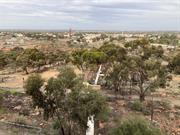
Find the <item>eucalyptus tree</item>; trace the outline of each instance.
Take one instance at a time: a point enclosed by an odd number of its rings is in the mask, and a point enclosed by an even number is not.
[[[33,68],[37,67],[38,69],[39,70],[41,66],[45,65],[46,64],[45,60],[45,56],[43,52],[42,52],[37,49],[33,48],[34,49],[25,49],[16,59],[17,65],[21,67],[22,67],[22,68],[26,73],[27,75],[28,73],[28,68]]]
[[[82,74],[84,74],[83,78],[87,81],[87,80],[91,80],[97,70],[99,66],[105,63],[106,63],[107,59],[107,55],[105,53],[94,48],[93,49],[87,50],[85,49],[77,50],[73,52],[72,51],[71,59],[72,63],[78,67],[82,72]]]
[[[0,67],[4,67],[5,66],[13,68],[16,68],[16,59],[20,54],[21,53],[23,52],[23,48],[19,47],[16,47],[10,50],[11,51],[5,52],[1,51],[0,54]]]
[[[125,47],[128,48],[130,48],[132,50],[138,49],[139,47],[143,48],[147,46],[148,44],[149,46],[149,41],[145,38],[141,38],[143,39],[139,39],[131,41],[125,43]]]
[[[129,85],[127,84],[130,80],[129,76],[130,72],[130,69],[128,65],[130,63],[126,63],[128,62],[124,60],[125,61],[121,61],[121,63],[118,63],[114,65],[112,70],[110,71],[106,77],[107,84],[106,84],[109,88],[113,89],[112,88],[115,90],[115,94],[117,94],[117,91],[119,94],[119,91],[121,95],[124,95],[124,90],[126,85]]]
[[[93,50],[94,49],[86,51],[83,53],[83,59],[86,65],[86,66],[91,65],[99,65],[105,63],[107,59],[107,56],[104,52],[100,51],[99,51],[95,49]]]
[[[133,88],[139,96],[140,101],[144,101],[147,94],[148,93],[153,91],[157,88],[163,86],[161,87],[165,87],[167,72],[166,68],[162,65],[162,62],[161,57],[163,57],[163,52],[161,49],[163,48],[158,48],[147,45],[148,42],[145,39],[141,40],[131,41],[131,43],[126,44],[127,50],[129,50],[128,52],[123,59],[121,57],[121,61],[117,60],[113,65],[114,65],[112,69],[108,74],[107,79],[106,77],[107,83],[109,80],[113,86],[113,87],[117,92],[118,90],[122,91],[122,88],[125,89],[128,87],[130,88],[133,87]],[[162,54],[159,54],[160,51]]]
[[[26,93],[32,96],[33,101],[34,105],[44,110],[44,115],[46,119],[52,118],[55,122],[54,126],[59,132],[59,134],[66,135],[76,134],[77,135],[85,134],[87,127],[88,116],[94,115],[96,122],[100,119],[107,107],[105,99],[101,94],[91,88],[84,85],[81,79],[79,79],[71,68],[62,68],[57,78],[50,78],[46,84],[44,81],[39,75],[31,75],[27,80],[25,85]]]
[[[84,71],[85,70],[84,63],[85,62],[83,56],[84,52],[88,50],[82,49],[78,50],[76,50],[72,52],[71,57],[71,62],[75,65],[82,71]]]
[[[100,47],[99,50],[105,53],[108,57],[107,56],[108,62],[113,63],[115,61],[119,61],[123,60],[126,56],[127,53],[125,48],[118,46],[112,43],[106,43]]]
[[[3,69],[7,64],[6,56],[4,52],[0,51],[0,69]]]
[[[127,57],[127,53],[126,48],[121,47],[116,45],[112,43],[104,43],[104,45],[103,45],[98,49],[103,52],[107,55],[107,59],[105,64],[104,62],[103,68],[104,78],[106,78],[110,72],[112,72],[113,67],[118,64],[120,63],[124,63],[123,62],[126,58]]]
[[[169,67],[170,70],[177,74],[180,74],[180,50],[176,50],[178,51],[174,53],[173,54],[172,58],[170,58],[168,67]]]
[[[58,64],[59,66],[60,62],[62,64],[68,63],[70,61],[69,54],[68,52],[59,50],[52,50],[54,51],[49,51],[48,53],[48,50],[45,54],[46,59],[46,63],[51,65]]]
[[[133,58],[132,62],[134,63],[133,72],[131,74],[133,81],[133,83],[136,88],[136,90],[139,96],[140,101],[144,101],[145,99],[146,94],[153,91],[157,88],[163,85],[164,86],[166,82],[166,76],[162,76],[162,74],[160,74],[163,69],[161,62],[154,58],[149,58],[148,60],[144,60],[139,57],[135,58]],[[164,81],[161,80],[163,79]],[[165,73],[165,70],[164,71]]]
[[[131,75],[131,79],[134,83],[135,87],[137,87],[137,92],[139,95],[140,101],[144,101],[147,93],[155,90],[156,88],[161,87],[165,87],[166,82],[167,78],[167,72],[166,67],[162,64],[163,60],[164,52],[162,48],[161,47],[157,47],[151,46],[147,44],[146,40],[142,40],[144,41],[138,41],[140,42],[137,48],[137,52],[139,53],[135,53],[129,54],[131,58],[130,62],[129,63],[131,66],[132,71],[130,77]]]
[[[175,46],[179,44],[178,42],[178,38],[177,35],[173,34],[164,34],[160,36],[160,38],[155,42],[161,43],[159,44],[163,44],[174,45]]]

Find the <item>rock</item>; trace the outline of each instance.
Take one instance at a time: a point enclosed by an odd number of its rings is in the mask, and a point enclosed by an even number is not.
[[[99,122],[99,128],[101,129],[105,128],[105,124],[101,122]]]
[[[40,122],[40,126],[43,126],[45,124],[41,123]]]
[[[4,118],[0,120],[2,122],[6,121],[5,120]]]
[[[169,116],[169,118],[173,120],[174,118],[175,120],[175,115],[172,113],[170,113]]]
[[[22,106],[21,108],[21,105],[17,105],[19,106],[14,107],[14,110],[21,110]]]
[[[30,115],[35,116],[41,115],[40,114],[39,110],[38,112],[35,112]]]

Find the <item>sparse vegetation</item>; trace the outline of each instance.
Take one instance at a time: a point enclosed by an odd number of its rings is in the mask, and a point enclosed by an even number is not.
[[[164,134],[159,130],[164,130],[169,134],[178,134],[178,130],[177,118],[179,118],[179,62],[179,48],[177,45],[177,40],[178,36],[171,34],[166,35],[145,33],[139,35],[134,33],[122,33],[77,32],[71,34],[67,33],[23,33],[20,37],[25,40],[24,45],[0,51],[0,90],[0,109],[1,119],[7,121],[12,120],[20,124],[25,124],[30,122],[31,124],[42,128],[42,132],[48,134],[52,134],[71,135],[75,134],[80,135],[85,133],[87,129],[87,124],[89,116],[94,116],[95,127],[95,134],[111,135],[159,135]],[[97,74],[99,78],[97,85],[93,85]],[[12,38],[18,38],[18,35],[12,34]],[[136,118],[129,118],[135,114],[139,116]],[[168,46],[160,44],[172,44]],[[120,121],[117,125],[116,121]],[[140,116],[145,118],[138,118]]]
[[[147,121],[142,119],[143,118],[136,117],[138,118],[131,118],[127,120],[126,120],[120,124],[119,125],[117,128],[113,129],[111,133],[109,134],[114,135],[166,135],[163,133],[158,129],[151,125],[151,123]]]
[[[177,74],[180,74],[180,51],[176,51],[178,52],[176,53],[175,54],[171,59],[169,64],[169,68]]]
[[[15,119],[15,123],[20,124],[26,125],[27,123],[24,117],[20,116]]]
[[[59,131],[61,134],[72,133],[84,133],[87,127],[87,121],[88,117],[93,115],[97,118],[95,119],[98,120],[98,115],[103,112],[106,107],[106,105],[104,97],[100,94],[94,90],[90,88],[83,85],[81,80],[77,77],[73,70],[69,68],[64,68],[60,70],[60,73],[57,78],[52,78],[48,80],[47,85],[44,86],[44,82],[42,78],[38,75],[33,75],[29,77],[27,81],[25,86],[27,94],[28,94],[33,97],[34,105],[44,110],[44,116],[47,120],[49,118],[53,118],[56,120],[56,124],[59,124]],[[43,90],[44,92],[41,91]]]

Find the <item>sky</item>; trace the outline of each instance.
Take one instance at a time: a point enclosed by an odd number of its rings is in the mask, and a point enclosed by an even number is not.
[[[0,29],[10,29],[45,30],[63,30],[71,28],[75,30],[104,30],[127,31],[180,31],[180,0],[0,0]]]

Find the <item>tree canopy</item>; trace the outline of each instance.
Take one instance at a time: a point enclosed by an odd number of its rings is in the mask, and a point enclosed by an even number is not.
[[[173,70],[176,74],[180,74],[180,51],[176,51],[178,52],[175,52],[173,56],[172,55],[172,59],[171,57],[169,63],[168,67],[169,67],[172,72]]]
[[[30,67],[34,67],[32,68],[38,67],[38,71],[39,70],[41,66],[45,65],[45,57],[44,53],[38,50],[38,49],[32,48],[34,49],[26,49],[18,56],[16,60],[18,65],[22,67],[24,71],[28,74],[28,72],[27,68]]]
[[[163,58],[163,51],[161,47],[159,47],[147,46],[148,42],[144,39],[141,40],[139,41],[140,40],[130,41],[134,44],[131,46],[131,43],[126,44],[126,47],[131,47],[131,48],[125,56],[123,60],[122,58],[121,61],[116,61],[113,65],[111,69],[107,74],[106,81],[107,81],[107,85],[111,86],[117,92],[118,90],[122,94],[124,89],[130,88],[133,86],[136,91],[139,95],[140,101],[144,101],[146,94],[152,91],[161,86],[165,88],[167,72],[166,68],[162,64],[162,60],[158,58]]]
[[[56,123],[58,126],[59,132],[64,135],[70,133],[68,134],[75,133],[80,134],[84,134],[87,128],[87,121],[89,116],[94,115],[96,120],[98,120],[99,116],[99,114],[105,112],[103,111],[107,109],[105,98],[99,93],[91,88],[84,85],[83,84],[82,80],[78,78],[72,69],[68,68],[64,68],[60,70],[60,73],[57,78],[52,78],[48,80],[47,84],[45,84],[42,78],[38,75],[31,75],[26,82],[25,87],[27,94],[28,94],[33,97],[34,105],[37,106],[43,109],[45,118],[51,118],[55,119]]]

